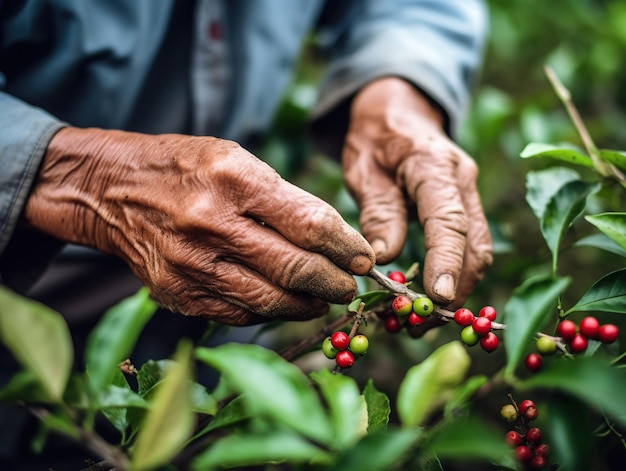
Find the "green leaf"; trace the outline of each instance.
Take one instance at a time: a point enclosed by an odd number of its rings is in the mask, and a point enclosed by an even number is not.
[[[52,401],[60,401],[71,373],[73,358],[73,346],[70,333],[67,324],[61,315],[40,303],[26,299],[5,288],[0,285],[0,339],[25,369],[33,373]]]
[[[471,418],[461,419],[435,430],[425,445],[425,449],[441,458],[460,460],[466,465],[473,460],[488,461],[495,462],[515,468],[512,450],[502,438],[502,434],[498,429],[494,430],[486,426],[484,422]]]
[[[389,397],[385,393],[378,391],[375,387],[371,378],[369,378],[364,389],[363,394],[367,408],[368,420],[368,434],[380,430],[386,430],[389,421],[390,411],[391,413]]]
[[[334,374],[325,369],[318,372],[314,372],[310,374],[313,381],[319,386],[321,393],[329,407],[331,420],[334,430],[333,448],[339,450],[346,448],[354,444],[363,435],[367,432],[367,410],[364,400],[354,379],[347,376]]]
[[[601,185],[598,183],[587,183],[580,181],[573,181],[566,184],[562,187],[551,197],[546,206],[542,217],[540,221],[540,228],[546,242],[552,254],[552,265],[553,273],[556,273],[559,248],[562,237],[572,223],[583,211],[586,205],[587,196],[592,193],[600,189]]]
[[[44,389],[37,377],[34,373],[28,370],[23,370],[16,373],[5,387],[0,390],[0,402],[15,402],[19,401],[27,403],[32,402],[38,402],[45,403],[53,401],[50,394]]]
[[[423,432],[418,428],[407,428],[400,430],[396,429],[380,430],[369,434],[364,437],[352,448],[340,454],[334,466],[329,469],[333,471],[384,471],[388,470],[408,456]]]
[[[595,226],[607,236],[619,245],[622,249],[626,250],[626,212],[612,212],[606,213],[585,216],[586,220]]]
[[[156,303],[150,299],[148,289],[143,287],[132,296],[127,298],[107,311],[88,337],[85,354],[87,366],[90,372],[89,379],[95,391],[101,390],[106,385],[110,383],[112,377],[120,362],[126,359],[132,350],[142,329],[157,309]]]
[[[192,470],[205,471],[215,469],[221,469],[225,467],[240,467],[265,464],[266,463],[286,461],[290,463],[305,463],[324,452],[300,436],[290,431],[275,430],[267,433],[249,433],[241,435],[231,435],[219,440],[193,461]]]
[[[390,298],[394,295],[390,291],[386,290],[375,290],[362,293],[353,301],[352,301],[348,307],[348,311],[357,312],[361,302],[365,303],[364,310],[369,309],[379,304],[380,302]]]
[[[193,431],[194,419],[191,404],[191,366],[192,346],[190,342],[184,341],[179,346],[175,355],[175,365],[169,370],[165,379],[160,383],[155,395],[151,410],[147,413],[137,436],[136,442],[132,451],[132,470],[149,470],[168,463],[180,450]]]
[[[602,233],[597,233],[582,238],[576,241],[573,245],[578,247],[579,246],[585,246],[598,248],[603,250],[626,258],[626,251],[619,245],[604,234]]]
[[[522,158],[550,158],[559,160],[589,168],[593,168],[593,163],[590,157],[583,153],[575,149],[571,148],[540,143],[528,143],[519,156]]]
[[[402,424],[406,426],[413,426],[422,424],[432,412],[444,404],[451,396],[455,389],[463,380],[469,368],[471,360],[465,348],[457,341],[453,341],[438,348],[423,362],[410,368],[399,387],[397,401],[397,409]]]
[[[621,269],[605,275],[593,284],[591,288],[587,291],[575,305],[564,313],[565,316],[573,312],[588,311],[595,311],[610,312],[626,314],[626,269]]]
[[[449,417],[461,408],[469,401],[476,391],[487,383],[489,379],[487,376],[481,375],[471,377],[461,385],[454,390],[454,392],[449,401],[446,402],[444,409],[444,414]]]
[[[624,427],[626,426],[626,401],[624,401],[624,391],[626,391],[626,371],[613,367],[597,357],[583,357],[573,360],[553,362],[530,378],[518,384],[519,390],[541,389],[562,391],[585,402],[589,406],[599,412],[602,411]]]
[[[266,416],[322,443],[328,443],[332,436],[330,424],[319,398],[312,387],[307,377],[299,368],[282,358],[275,352],[257,345],[247,344],[228,343],[215,348],[196,348],[196,357],[219,371],[235,390],[244,394],[249,410]]]
[[[193,439],[197,438],[219,428],[226,427],[245,420],[249,419],[251,416],[250,412],[247,410],[244,398],[242,396],[238,396],[217,412],[214,418],[200,431],[193,437]]]
[[[504,341],[507,357],[507,364],[505,368],[505,375],[510,377],[536,334],[547,322],[552,312],[556,312],[557,301],[558,297],[564,290],[570,282],[570,278],[556,278],[544,275],[528,279],[521,285],[514,290],[511,297],[504,307],[506,327],[504,331]]]
[[[173,360],[165,359],[163,360],[149,360],[145,362],[137,372],[136,376],[138,387],[138,392],[142,397],[164,378],[168,369],[174,365]]]
[[[545,428],[549,435],[549,444],[553,461],[558,462],[561,469],[570,471],[586,471],[594,468],[593,464],[591,443],[594,442],[592,435],[593,426],[590,422],[589,413],[580,413],[587,410],[584,402],[562,393],[558,392],[551,394],[544,413],[541,414],[546,422]]]
[[[614,150],[603,149],[599,151],[600,158],[604,161],[609,163],[622,170],[622,171],[626,171],[626,152]]]
[[[546,207],[554,194],[565,184],[572,181],[580,180],[580,175],[574,170],[563,167],[552,167],[547,169],[539,171],[531,171],[527,173],[526,182],[526,199],[530,207],[538,220],[542,219]]]

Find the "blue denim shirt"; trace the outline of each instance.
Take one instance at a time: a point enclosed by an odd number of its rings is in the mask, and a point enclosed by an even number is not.
[[[193,30],[195,2],[182,0],[0,0],[0,276],[4,283],[18,285],[36,273],[47,260],[57,244],[42,235],[30,233],[19,226],[19,220],[50,138],[63,126],[96,127],[155,133],[168,132],[198,132],[243,142],[266,130],[291,78],[292,70],[305,36],[315,30],[329,62],[312,116],[324,133],[334,132],[337,136],[322,136],[337,146],[341,141],[342,127],[322,125],[331,116],[347,120],[344,105],[359,88],[378,77],[400,75],[427,93],[446,112],[450,133],[455,130],[467,104],[470,89],[481,62],[486,30],[486,9],[480,0],[348,0],[327,3],[321,0],[227,0],[223,2],[229,76],[224,92],[225,113],[212,129],[199,129],[193,121],[194,99],[189,62],[194,45]]]

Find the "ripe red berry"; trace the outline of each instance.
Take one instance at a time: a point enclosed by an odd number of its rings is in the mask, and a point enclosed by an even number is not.
[[[338,352],[335,358],[336,363],[339,367],[344,368],[348,368],[353,366],[355,360],[354,356],[352,352],[348,350],[345,350]]]
[[[569,320],[564,320],[559,323],[557,330],[557,334],[565,340],[570,340],[577,334],[577,329],[576,325],[573,321]]]
[[[525,435],[525,439],[530,443],[537,443],[541,442],[542,438],[542,430],[537,427],[533,427],[528,429]]]
[[[619,330],[617,326],[612,324],[605,324],[599,327],[598,338],[602,343],[608,344],[612,343],[616,341],[619,335]]]
[[[399,319],[395,314],[393,314],[388,316],[385,320],[385,328],[387,332],[391,333],[395,333],[399,332],[402,328],[402,324]]]
[[[388,273],[388,278],[398,283],[402,284],[406,283],[406,278],[404,274],[400,271],[392,271]]]
[[[548,445],[544,443],[540,443],[535,446],[533,450],[535,456],[541,456],[548,457],[549,455],[549,447]]]
[[[544,456],[540,455],[536,455],[531,458],[529,465],[534,469],[543,469],[548,465],[547,460]]]
[[[465,308],[461,308],[456,310],[454,314],[454,319],[457,324],[461,326],[466,326],[471,325],[475,317],[471,310]]]
[[[587,338],[578,332],[568,343],[571,353],[579,353],[583,352],[587,349],[588,343]]]
[[[338,350],[344,350],[348,348],[350,340],[349,335],[342,331],[335,331],[331,336],[331,342],[332,346]]]
[[[505,436],[505,440],[507,444],[513,447],[515,447],[519,446],[522,442],[522,436],[516,431],[509,431]]]
[[[521,401],[518,406],[519,412],[523,415],[527,412],[528,408],[532,407],[536,408],[536,404],[531,400],[527,399],[522,401]]]
[[[496,319],[497,314],[496,309],[492,306],[484,306],[479,312],[479,317],[485,317],[492,321],[495,321]]]
[[[406,295],[400,295],[395,297],[392,303],[392,310],[397,314],[402,316],[406,316],[412,311],[413,303]]]
[[[538,411],[536,407],[534,406],[529,406],[523,415],[526,420],[530,421],[535,420],[538,416]]]
[[[499,341],[497,336],[492,332],[488,332],[485,336],[480,339],[480,344],[483,350],[489,353],[494,351],[497,349]]]
[[[598,334],[600,326],[598,319],[592,316],[588,316],[583,318],[579,324],[579,332],[588,339],[594,339]]]
[[[527,369],[532,372],[536,372],[537,371],[541,368],[542,364],[542,356],[536,353],[531,353],[526,356],[525,360],[525,364]]]
[[[474,332],[480,336],[485,335],[491,331],[491,327],[492,321],[485,317],[477,317],[472,321],[472,325]]]
[[[530,461],[532,459],[533,455],[531,450],[528,446],[522,445],[518,445],[515,449],[514,453],[517,460],[522,463],[526,463]]]
[[[414,312],[411,312],[408,316],[407,320],[409,324],[413,326],[422,324],[425,322],[425,318],[421,316],[420,316]]]

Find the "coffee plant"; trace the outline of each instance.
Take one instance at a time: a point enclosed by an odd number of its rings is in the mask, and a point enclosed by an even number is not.
[[[626,152],[597,148],[562,84],[548,68],[547,74],[581,138],[583,149],[570,144],[529,143],[520,157],[535,160],[541,168],[528,172],[526,198],[551,257],[546,269],[538,259],[536,273],[514,289],[502,307],[485,298],[477,310],[465,307],[452,311],[434,304],[420,290],[419,264],[385,274],[377,268],[359,282],[364,288],[355,300],[339,312],[331,313],[294,344],[275,349],[254,344],[227,343],[211,348],[182,338],[174,356],[133,365],[132,350],[144,327],[158,308],[144,289],[107,311],[90,335],[84,352],[85,364],[75,365],[73,341],[61,314],[0,287],[0,339],[23,368],[0,391],[0,401],[21,405],[40,419],[41,429],[33,441],[33,448],[42,449],[50,433],[78,442],[96,469],[139,470],[210,470],[222,468],[352,470],[405,470],[478,469],[543,469],[560,470],[617,469],[626,462],[626,378],[620,316],[626,314],[626,268],[608,271],[581,292],[571,292],[571,280],[578,275],[560,269],[561,254],[584,249],[606,251],[623,260],[626,256],[626,213],[618,211],[626,186]],[[381,390],[368,360],[386,355],[385,346],[397,345],[396,356],[411,342],[424,346],[420,361],[402,371],[395,390]],[[216,387],[199,383],[195,370],[201,364],[220,374]],[[106,440],[99,432],[103,420],[115,429],[119,440]],[[315,367],[302,367],[304,357]],[[217,329],[209,322],[207,336]]]

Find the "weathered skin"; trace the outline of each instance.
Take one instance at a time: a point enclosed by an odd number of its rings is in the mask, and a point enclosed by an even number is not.
[[[347,186],[361,208],[360,222],[363,233],[376,252],[377,264],[389,263],[399,255],[405,241],[409,213],[415,211],[424,230],[426,254],[423,270],[424,287],[426,294],[439,304],[461,306],[492,262],[492,242],[476,185],[477,169],[475,162],[446,136],[442,115],[415,87],[400,79],[389,77],[370,84],[359,93],[352,103],[350,125],[343,153],[343,167]]]
[[[364,238],[346,223],[330,205],[284,180],[272,169],[234,142],[208,137],[193,137],[173,134],[153,136],[127,132],[67,127],[58,132],[51,142],[24,214],[26,224],[62,240],[94,247],[124,259],[161,305],[186,315],[203,316],[234,325],[252,324],[272,319],[305,319],[325,314],[329,303],[348,303],[357,292],[352,274],[365,275],[375,263],[374,252]]]

